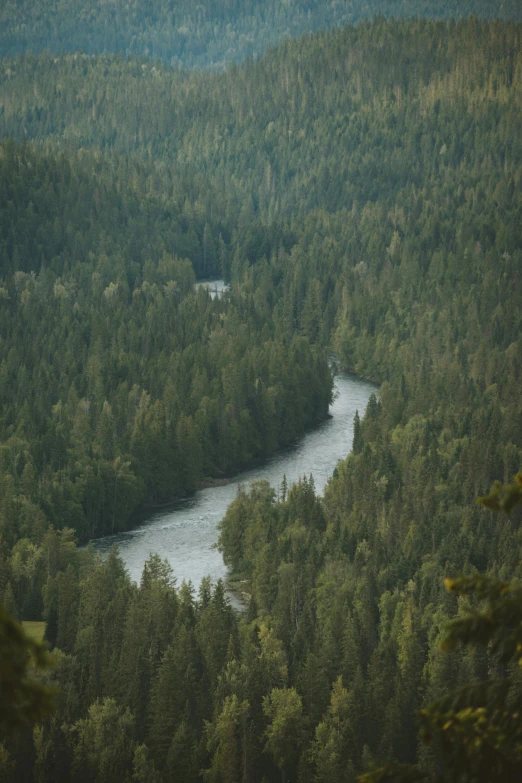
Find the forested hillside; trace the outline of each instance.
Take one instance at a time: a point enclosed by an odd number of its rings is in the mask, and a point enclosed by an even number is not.
[[[47,50],[55,53],[80,51],[90,54],[113,52],[151,57],[170,64],[188,67],[221,69],[231,63],[258,56],[287,37],[343,25],[379,15],[398,18],[417,16],[447,19],[472,14],[487,19],[522,20],[518,0],[505,0],[500,4],[494,0],[447,0],[435,3],[424,0],[342,0],[324,2],[316,0],[228,0],[221,2],[206,0],[196,3],[185,0],[156,0],[152,3],[145,0],[106,2],[102,0],[4,0],[0,13],[0,55]]]
[[[300,217],[319,207],[331,212],[377,202],[389,205],[404,190],[432,185],[468,187],[481,165],[498,179],[516,170],[520,153],[517,134],[520,106],[520,25],[484,24],[472,19],[453,25],[426,22],[362,24],[331,34],[289,41],[260,61],[216,75],[182,73],[147,62],[112,56],[92,57],[71,54],[57,59],[45,54],[1,61],[0,133],[26,140],[50,140],[70,148],[94,147],[106,154],[131,155],[149,167],[149,188],[177,188],[192,180],[191,201],[201,200],[208,210],[225,210],[236,226],[239,215],[252,232],[258,215],[269,226],[276,218]]]
[[[0,80],[0,133],[16,140],[1,143],[0,189],[2,472],[0,597],[22,619],[43,617],[57,666],[46,678],[60,687],[59,710],[38,729],[5,741],[0,759],[6,777],[39,781],[273,781],[350,783],[375,761],[419,762],[444,781],[443,748],[420,745],[416,711],[453,687],[507,674],[492,648],[439,650],[445,624],[474,603],[444,589],[444,577],[481,572],[506,580],[522,578],[520,511],[499,519],[475,501],[495,479],[509,481],[522,464],[522,25],[469,19],[456,23],[382,20],[286,42],[262,59],[215,74],[184,73],[141,59],[40,54],[3,59]],[[221,586],[177,587],[167,565],[152,556],[139,586],[132,585],[115,551],[105,562],[74,546],[74,534],[85,536],[122,525],[133,502],[193,488],[203,474],[229,470],[288,441],[325,412],[332,389],[324,352],[330,345],[345,366],[382,384],[366,410],[356,417],[352,453],[338,467],[321,499],[308,476],[291,489],[259,483],[240,491],[221,524],[220,546],[226,563],[252,596],[245,618],[232,614]],[[192,289],[196,274],[219,269],[232,284],[232,293],[219,300]]]
[[[83,539],[127,526],[131,512],[142,502],[184,494],[194,489],[203,477],[228,474],[258,456],[265,456],[302,434],[306,426],[327,414],[332,385],[324,354],[311,350],[307,338],[278,329],[266,304],[247,288],[223,300],[211,298],[205,290],[194,291],[195,271],[215,272],[220,251],[226,253],[225,241],[202,220],[187,218],[173,200],[139,197],[129,181],[137,176],[134,168],[123,182],[110,169],[98,171],[94,156],[55,156],[8,143],[0,147],[1,268],[0,355],[2,535],[11,546],[21,535],[39,541],[49,521],[59,528],[70,527]]]

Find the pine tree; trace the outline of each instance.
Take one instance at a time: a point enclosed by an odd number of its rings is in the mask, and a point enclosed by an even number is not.
[[[298,760],[303,740],[303,719],[301,698],[294,688],[273,689],[263,700],[263,710],[269,724],[265,732],[266,741],[265,750],[273,759],[276,765],[280,769],[282,783],[286,782],[287,774],[291,773]]]
[[[315,767],[314,781],[318,783],[352,783],[355,779],[355,772],[352,760],[355,739],[350,720],[350,707],[348,691],[344,687],[340,676],[333,686],[330,706],[323,720],[317,726],[315,732],[315,739],[312,744],[309,753]]]

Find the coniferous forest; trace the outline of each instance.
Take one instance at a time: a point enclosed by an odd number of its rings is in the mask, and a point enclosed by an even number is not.
[[[22,0],[0,10],[0,608],[0,781],[36,783],[352,783],[364,781],[516,781],[521,779],[522,513],[522,400],[522,27],[518,3],[469,2],[283,2],[169,3],[112,3]],[[291,487],[260,481],[241,488],[219,525],[219,547],[232,578],[246,586],[248,601],[242,614],[231,608],[223,582],[180,583],[167,562],[152,552],[138,585],[132,581],[116,548],[103,560],[87,541],[132,527],[140,507],[191,494],[205,482],[222,479],[294,442],[326,416],[333,397],[332,350],[343,368],[380,385],[354,421],[354,436],[321,497],[309,475]],[[214,299],[197,280],[224,277],[231,289]],[[46,650],[32,640],[13,619],[41,627]]]
[[[483,18],[495,18],[522,22],[522,11],[517,0],[424,0],[223,0],[219,2],[204,0],[194,3],[189,0],[111,0],[4,0],[0,14],[0,55],[47,50],[56,53],[81,51],[88,54],[99,54],[111,52],[150,57],[174,66],[222,69],[234,62],[259,57],[269,47],[276,45],[286,38],[333,27],[338,27],[376,16],[399,18],[416,16],[452,19],[473,15]]]

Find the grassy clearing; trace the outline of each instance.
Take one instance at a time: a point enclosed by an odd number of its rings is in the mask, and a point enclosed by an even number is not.
[[[42,642],[43,640],[45,629],[45,622],[35,621],[23,621],[22,624],[24,629],[28,636],[29,636],[38,642]]]

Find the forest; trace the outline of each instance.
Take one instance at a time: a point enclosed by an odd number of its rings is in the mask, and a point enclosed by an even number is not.
[[[519,500],[522,459],[522,26],[516,21],[386,19],[387,7],[377,19],[287,40],[264,55],[221,69],[232,57],[221,49],[214,71],[181,70],[164,54],[92,37],[92,54],[52,53],[26,43],[9,44],[0,66],[0,597],[11,618],[45,623],[46,660],[32,669],[40,694],[54,694],[55,709],[23,717],[13,734],[0,709],[0,780],[165,783],[169,781],[342,783],[365,781],[518,781],[522,768],[520,649],[522,553]],[[143,503],[190,493],[206,478],[225,476],[294,440],[328,413],[333,387],[328,351],[346,368],[380,385],[354,423],[354,438],[320,498],[310,475],[291,486],[260,482],[241,488],[220,524],[219,547],[232,578],[248,585],[249,605],[241,616],[230,607],[223,583],[179,584],[168,563],[152,553],[137,584],[132,582],[116,549],[104,560],[85,541],[130,526]],[[214,300],[195,281],[219,274],[232,284],[230,292]],[[40,35],[34,3],[22,3]],[[304,4],[276,4],[289,16]],[[67,34],[56,14],[55,40]],[[260,53],[268,42],[253,27]],[[206,65],[187,53],[186,65]],[[269,6],[243,5],[254,14]]]
[[[518,0],[505,0],[500,4],[494,0],[409,0],[261,0],[225,0],[217,4],[214,0],[201,0],[197,4],[186,0],[112,0],[3,0],[0,16],[0,56],[30,51],[36,53],[45,50],[58,54],[65,52],[82,52],[89,55],[115,52],[160,60],[175,67],[224,69],[232,63],[259,56],[286,38],[333,27],[339,27],[377,16],[400,18],[416,16],[447,19],[459,18],[472,14],[480,18],[522,21],[522,13]]]

